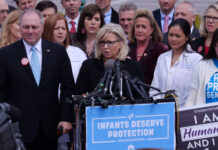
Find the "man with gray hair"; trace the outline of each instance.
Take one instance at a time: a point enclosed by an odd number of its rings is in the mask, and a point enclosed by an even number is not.
[[[134,15],[134,13],[137,8],[137,7],[133,2],[129,1],[128,2],[121,4],[120,8],[119,9],[119,23],[122,27],[126,35],[128,36],[128,34],[133,23]]]
[[[196,14],[195,9],[193,3],[192,3],[189,1],[183,1],[177,4],[176,5],[174,13],[174,19],[182,18],[186,20],[187,20],[190,25],[191,29],[191,35],[190,40],[192,41],[199,37],[200,37],[199,31],[195,26],[194,21],[195,23]]]
[[[193,3],[192,3],[189,1],[182,1],[178,3],[176,3],[176,5],[174,13],[174,19],[177,19],[182,18],[186,20],[187,20],[190,25],[191,34],[190,35],[190,43],[192,46],[192,41],[193,41],[199,37],[200,37],[200,35],[199,31],[195,26],[194,22],[195,22],[196,15],[195,13],[195,9]],[[164,37],[163,43],[170,45],[168,43],[167,37],[168,33],[166,33],[165,32]]]
[[[4,0],[0,0],[0,38],[1,36],[1,31],[2,25],[8,15],[9,9],[7,2]]]
[[[23,11],[20,17],[20,28],[22,39],[6,47],[0,49],[0,102],[6,102],[15,106],[20,109],[22,115],[20,121],[20,130],[22,135],[22,139],[27,150],[53,150],[57,149],[57,129],[61,127],[64,134],[73,128],[71,123],[73,116],[71,106],[66,101],[67,98],[73,94],[75,86],[70,63],[65,47],[42,39],[41,37],[43,30],[43,18],[40,12],[37,10],[31,8]],[[58,94],[59,84],[61,91],[60,100],[59,102]]]

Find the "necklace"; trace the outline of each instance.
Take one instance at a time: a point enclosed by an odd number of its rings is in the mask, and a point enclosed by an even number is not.
[[[93,51],[95,40],[94,40],[90,42],[86,42],[86,52],[89,57]]]
[[[143,47],[141,48],[137,48],[136,52],[137,60],[139,61],[140,60],[142,56],[147,56],[147,53],[146,53],[144,48]]]

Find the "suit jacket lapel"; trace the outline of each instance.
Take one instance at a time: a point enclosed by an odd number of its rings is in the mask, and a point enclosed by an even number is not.
[[[200,37],[200,35],[199,31],[195,26],[194,24],[194,27],[190,37],[190,40],[193,41]]]
[[[24,45],[23,40],[21,40],[17,42],[15,46],[16,47],[15,50],[16,55],[18,60],[19,66],[27,73],[27,77],[28,75],[35,84],[36,84],[35,78],[34,78],[30,64],[29,60],[26,65],[25,61],[24,63],[25,59],[28,60],[28,59]]]
[[[47,44],[43,39],[42,41],[42,61],[41,72],[40,85],[45,81],[46,77],[47,75],[48,77],[49,70],[48,72],[49,66],[50,63],[51,65],[51,61],[52,61],[50,56],[52,51],[50,50],[52,49],[49,49]]]
[[[161,15],[160,8],[157,16],[157,22],[159,26],[161,31],[162,31],[161,19]]]

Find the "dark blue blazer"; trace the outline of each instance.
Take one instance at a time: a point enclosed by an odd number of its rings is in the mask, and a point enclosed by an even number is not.
[[[161,18],[160,9],[157,9],[152,12],[155,19],[161,31],[162,31]],[[174,18],[174,16],[172,19],[173,22]]]
[[[162,31],[161,20],[161,18],[160,9],[157,9],[153,11],[153,15],[161,31]]]
[[[119,16],[117,12],[112,8],[111,22],[112,23],[120,24],[119,23]]]
[[[0,49],[0,102],[7,102],[19,108],[22,114],[20,122],[20,130],[23,136],[23,141],[28,143],[33,141],[36,137],[38,133],[39,125],[42,127],[43,133],[48,140],[53,140],[57,139],[57,134],[56,136],[58,121],[72,121],[73,112],[70,105],[65,102],[66,97],[70,96],[73,93],[75,86],[70,63],[66,50],[63,46],[43,40],[42,41],[42,64],[40,84],[38,87],[36,83],[30,65],[21,62],[22,58],[27,58],[27,56],[24,45],[22,40],[20,40],[11,45]],[[61,86],[61,98],[59,102],[58,95],[58,90],[60,84]]]

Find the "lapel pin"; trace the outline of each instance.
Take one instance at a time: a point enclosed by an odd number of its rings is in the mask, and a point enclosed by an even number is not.
[[[28,58],[22,58],[21,60],[21,64],[24,66],[28,65],[29,62]]]
[[[147,53],[144,53],[144,56],[147,56]]]
[[[45,51],[49,53],[51,51],[48,49]]]
[[[201,53],[203,51],[203,47],[201,46],[199,46],[198,49],[198,53]]]

